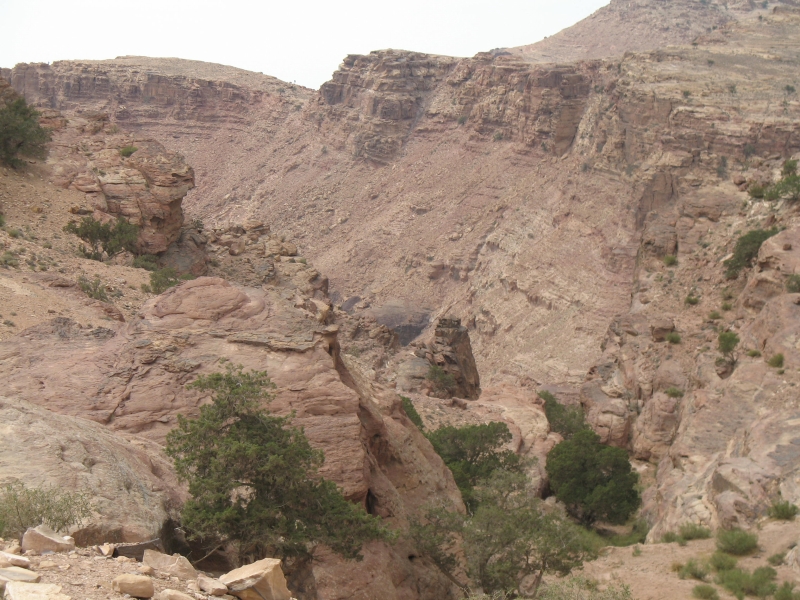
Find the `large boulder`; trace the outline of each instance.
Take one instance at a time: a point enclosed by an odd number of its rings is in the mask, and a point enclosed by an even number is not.
[[[115,434],[101,425],[82,418],[57,414],[21,399],[0,396],[0,481],[23,481],[30,487],[47,486],[73,492],[84,492],[90,495],[95,509],[91,517],[71,534],[79,544],[149,540],[158,536],[163,525],[170,518],[177,517],[176,508],[182,504],[185,494],[174,473],[171,463],[157,444],[140,439]],[[63,551],[73,549],[75,545],[43,527],[27,531],[23,539],[23,548],[39,551]]]
[[[171,577],[174,576],[184,580],[191,580],[197,577],[197,572],[188,560],[183,556],[179,554],[175,554],[171,556],[151,549],[146,549],[143,554],[142,563],[154,569],[160,574]]]
[[[67,552],[75,549],[75,540],[71,537],[68,538],[60,535],[44,525],[41,525],[35,528],[29,528],[24,534],[22,540],[22,547],[23,551],[33,551],[38,553],[47,552]]]
[[[220,577],[220,581],[228,587],[229,592],[242,600],[291,600],[291,595],[286,585],[286,581],[281,568],[281,560],[268,558],[236,569]]]

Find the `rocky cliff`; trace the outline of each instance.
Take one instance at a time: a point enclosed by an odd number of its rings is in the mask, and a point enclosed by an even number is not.
[[[182,61],[140,59],[17,66],[9,75],[14,86],[36,104],[70,112],[85,104],[106,113],[124,130],[165,140],[197,167],[198,186],[185,197],[186,213],[219,227],[256,218],[287,234],[329,279],[331,301],[354,320],[346,327],[353,340],[394,340],[380,321],[401,333],[416,332],[445,315],[456,315],[468,329],[485,398],[481,418],[518,419],[516,446],[538,457],[555,441],[544,429],[531,389],[547,385],[584,405],[594,428],[609,442],[630,448],[647,484],[645,510],[654,538],[688,520],[710,526],[751,523],[777,495],[800,502],[795,484],[794,425],[794,296],[785,293],[785,277],[794,271],[795,208],[750,199],[747,186],[775,177],[783,160],[800,152],[800,105],[796,75],[800,14],[787,7],[650,2],[613,3],[595,19],[608,20],[592,46],[570,64],[536,63],[568,34],[534,50],[485,53],[466,60],[389,50],[348,57],[318,94],[256,74]],[[85,348],[102,365],[84,375],[98,391],[89,413],[117,428],[162,437],[175,409],[150,402],[146,386],[181,380],[180,356],[190,370],[209,368],[208,356],[264,356],[280,382],[285,363],[333,382],[333,414],[360,436],[374,425],[354,423],[365,396],[381,399],[384,385],[401,384],[382,349],[368,366],[345,354],[340,363],[329,331],[306,323],[290,341],[275,338],[263,311],[294,328],[292,313],[278,294],[204,280],[148,305],[140,320]],[[776,225],[787,228],[779,242],[765,245],[755,273],[747,270],[735,284],[724,279],[723,262],[742,232]],[[715,341],[720,328],[739,332],[743,346],[767,356],[782,351],[788,366],[780,373],[745,355],[731,372],[717,371]],[[358,500],[374,488],[365,466],[378,451],[336,439],[351,472],[341,480]],[[205,285],[221,298],[241,298],[212,318],[205,307],[183,313],[183,295],[200,294]],[[58,351],[51,331],[21,344],[20,357]],[[304,377],[299,391],[283,385],[278,404],[287,410],[316,377]],[[200,400],[175,387],[174,405],[190,412]],[[118,349],[132,370],[117,376],[107,356]],[[613,43],[628,16],[636,27],[621,49]],[[21,368],[10,380],[23,396],[33,383]],[[392,425],[395,401],[385,401],[382,420]],[[68,411],[68,402],[54,391],[50,401]],[[653,36],[653,23],[664,22],[663,37]],[[669,331],[681,335],[678,345],[665,340]],[[310,345],[302,352],[279,343]],[[663,263],[666,255],[677,256],[677,266]],[[228,240],[231,255],[240,242]]]

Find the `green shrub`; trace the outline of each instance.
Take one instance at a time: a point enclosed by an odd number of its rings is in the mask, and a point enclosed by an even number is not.
[[[558,433],[565,439],[569,439],[576,433],[588,427],[585,421],[585,417],[581,406],[566,406],[561,404],[554,395],[544,390],[537,393],[545,402],[545,412],[551,431]]]
[[[767,362],[770,367],[777,368],[782,368],[784,365],[784,355],[781,353],[777,353],[772,356]]]
[[[5,217],[1,212],[0,215],[0,228],[6,227],[5,226],[6,224]]]
[[[713,586],[706,584],[699,584],[694,587],[692,591],[693,597],[703,600],[719,600],[719,596],[717,590]]]
[[[105,252],[109,258],[125,250],[134,253],[136,250],[139,228],[121,217],[113,224],[100,222],[90,217],[84,217],[79,224],[71,221],[62,229],[66,232],[74,234],[88,244],[88,248],[84,246],[79,247],[81,252],[86,258],[101,261]]]
[[[45,158],[47,151],[46,144],[51,138],[51,133],[40,126],[39,119],[40,113],[27,105],[25,98],[19,98],[0,106],[0,161],[14,168],[21,166],[24,162],[18,157],[25,156],[36,158]]]
[[[670,387],[665,390],[666,395],[672,398],[679,398],[684,396],[684,391],[679,388],[675,387]]]
[[[778,588],[777,588],[774,594],[774,600],[800,600],[800,592],[794,592],[795,583],[785,582]]]
[[[93,299],[102,301],[103,302],[108,302],[108,298],[104,284],[100,280],[99,276],[95,276],[94,280],[89,280],[84,276],[82,275],[78,277],[77,283],[80,289],[88,296]]]
[[[737,562],[736,558],[723,552],[717,551],[711,556],[709,563],[710,567],[718,572],[730,570],[736,568]]]
[[[685,304],[694,306],[698,304],[700,300],[699,297],[694,296],[690,294],[684,299]]]
[[[748,187],[748,193],[752,198],[759,199],[764,199],[767,188],[766,186],[755,184],[753,184]]]
[[[730,311],[732,308],[732,304],[728,302],[723,302],[721,306],[721,309],[724,311]]]
[[[34,527],[44,524],[56,531],[67,531],[71,526],[79,525],[91,515],[92,507],[89,494],[78,492],[73,493],[64,491],[61,487],[45,487],[29,488],[20,482],[6,484],[0,490],[0,536],[8,538],[19,537],[30,527]]]
[[[148,254],[144,254],[136,257],[135,258],[132,265],[135,268],[139,268],[144,269],[148,271],[155,271],[159,268],[157,263],[158,259],[157,255]]]
[[[681,341],[681,335],[676,332],[672,331],[672,332],[667,333],[665,337],[666,341],[670,343],[671,344],[679,344]]]
[[[12,238],[17,239],[21,237],[23,237],[23,233],[20,229],[12,228],[6,231],[7,234]]]
[[[504,445],[511,441],[512,437],[507,425],[501,421],[478,425],[469,425],[462,427],[444,426],[425,435],[436,451],[450,469],[463,497],[465,504],[472,509],[478,506],[473,491],[480,480],[487,479],[497,470],[516,472],[521,471],[521,462],[519,456],[509,450],[502,449]]]
[[[683,539],[675,532],[667,532],[662,535],[661,540],[662,543],[673,543],[678,542]]]
[[[146,291],[157,295],[163,293],[168,289],[184,281],[194,279],[194,275],[186,274],[179,277],[175,269],[169,267],[160,269],[150,272],[150,284]]]
[[[769,516],[774,519],[779,520],[789,521],[793,520],[800,510],[797,506],[787,501],[779,501],[774,503],[773,503],[768,512]]]
[[[546,469],[554,495],[565,504],[570,514],[587,524],[600,520],[623,524],[639,506],[641,501],[637,488],[638,476],[631,468],[627,453],[623,449],[601,445],[599,436],[590,429],[584,429],[575,433],[573,437],[558,444],[551,450],[547,458]]]
[[[755,155],[756,153],[756,147],[751,143],[747,143],[743,148],[743,153],[745,157],[745,158],[749,158]]]
[[[753,358],[758,357],[759,357],[763,354],[758,350],[752,349],[747,352],[748,356]]]
[[[404,396],[400,396],[402,405],[404,411],[408,417],[412,422],[420,431],[424,431],[424,425],[421,417],[415,408],[413,403],[410,398]]]
[[[673,266],[677,264],[677,260],[676,256],[672,255],[666,255],[663,259],[665,266],[669,267]]]
[[[786,160],[783,165],[782,170],[782,175],[785,177],[791,176],[797,174],[798,164],[798,160]]]
[[[467,117],[465,116],[460,116],[458,119],[458,124],[460,125],[464,125],[467,121]]]
[[[19,260],[17,258],[13,253],[9,251],[5,251],[0,257],[0,266],[6,268],[13,267],[18,268],[19,264]]]
[[[538,600],[634,600],[630,590],[625,584],[608,584],[603,590],[599,589],[596,583],[579,577],[570,576],[562,579],[554,579],[546,584],[537,596]],[[467,600],[473,600],[472,596]],[[487,596],[486,600],[490,600]]]
[[[430,365],[426,378],[427,380],[431,382],[435,391],[441,393],[454,393],[456,386],[456,382],[454,376],[446,371],[441,367],[437,365]]]
[[[786,554],[785,552],[779,553],[774,554],[767,558],[767,562],[772,566],[775,567],[779,566],[783,564],[785,560]]]
[[[134,146],[126,146],[120,149],[120,155],[126,158],[131,156],[132,154],[138,150],[138,148]]]
[[[709,529],[693,523],[689,523],[682,525],[679,529],[680,536],[687,540],[709,539],[711,536],[711,532]]]
[[[391,540],[392,536],[378,518],[371,516],[360,506],[347,501],[334,483],[319,477],[318,470],[324,461],[324,453],[311,447],[301,428],[291,426],[291,416],[275,417],[261,407],[273,398],[269,390],[274,387],[265,372],[248,371],[228,366],[226,372],[200,376],[187,387],[211,394],[211,403],[200,406],[199,417],[188,419],[179,414],[177,427],[168,434],[166,451],[174,460],[179,477],[188,482],[189,499],[182,509],[182,525],[190,539],[209,550],[226,545],[236,550],[235,558],[251,560],[271,556],[282,558],[294,556],[309,559],[316,545],[323,544],[338,554],[351,558],[359,557],[362,544],[369,540]]]
[[[708,575],[708,567],[699,562],[694,559],[690,559],[680,570],[678,574],[681,579],[691,578],[700,581],[704,581]]]
[[[786,285],[787,292],[792,293],[800,293],[800,275],[796,274],[792,274],[787,278]]]
[[[778,233],[778,228],[773,228],[769,230],[762,230],[758,229],[750,231],[738,239],[734,248],[733,256],[722,264],[726,267],[726,277],[729,279],[736,279],[742,269],[750,267],[764,241]]]
[[[738,528],[727,530],[720,529],[717,534],[716,544],[718,549],[723,552],[736,556],[741,556],[749,554],[757,548],[758,542],[757,535],[749,533]]]
[[[718,311],[714,310],[716,311],[711,311],[709,314],[709,319],[712,320],[718,320],[722,318],[721,314]]]
[[[626,533],[614,534],[604,538],[605,542],[610,546],[623,547],[639,544],[644,544],[650,528],[645,519],[637,519],[632,525],[630,533]],[[638,556],[642,553],[638,547],[634,549],[634,556]]]

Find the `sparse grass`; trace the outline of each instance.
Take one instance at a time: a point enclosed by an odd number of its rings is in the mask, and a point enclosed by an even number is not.
[[[714,310],[709,313],[709,319],[712,320],[718,320],[722,318],[721,314],[718,311]]]
[[[800,592],[794,592],[795,583],[784,582],[775,592],[773,596],[774,600],[800,600]]]
[[[77,283],[80,289],[88,296],[93,299],[105,302],[109,301],[106,291],[105,286],[100,279],[99,276],[95,276],[94,280],[91,281],[82,275],[78,277]]]
[[[773,519],[787,521],[792,521],[800,510],[797,506],[787,501],[779,501],[772,504],[768,511],[768,515]]]
[[[6,484],[0,491],[0,534],[4,537],[19,537],[30,527],[35,527],[44,523],[55,531],[66,531],[72,526],[81,524],[93,512],[89,494],[68,492],[56,487],[47,487],[29,488],[18,482]]]
[[[772,555],[768,557],[767,561],[771,566],[776,567],[781,565],[785,562],[786,552],[782,553],[777,553]]]
[[[686,546],[687,543],[685,539],[678,534],[674,532],[667,532],[662,536],[661,541],[663,543],[677,543],[681,546]]]
[[[781,353],[777,353],[772,356],[767,362],[770,367],[777,368],[782,368],[784,365],[784,355]]]
[[[677,257],[673,255],[667,255],[663,257],[663,262],[667,267],[671,267],[676,265],[677,263]]]
[[[738,528],[734,528],[729,530],[720,529],[717,534],[716,544],[718,549],[723,552],[736,556],[743,556],[751,553],[756,550],[758,543],[758,538],[756,534],[750,533]]]
[[[467,121],[467,117],[465,116],[460,116],[458,119],[458,124],[460,125],[464,125]]]
[[[11,267],[18,268],[19,266],[19,261],[13,253],[9,251],[5,251],[0,257],[0,266],[7,268]]]
[[[732,304],[728,302],[723,302],[721,306],[721,310],[726,312],[732,310]]]
[[[717,590],[713,586],[706,584],[699,584],[694,587],[692,593],[693,597],[703,600],[719,600],[719,596]]]
[[[747,356],[752,358],[761,357],[762,353],[758,350],[752,349],[747,352]]]
[[[738,599],[742,599],[746,596],[754,596],[760,598],[765,598],[773,594],[777,591],[777,586],[775,582],[777,575],[776,571],[770,567],[760,567],[754,570],[752,574],[742,569],[733,569],[720,573],[719,582]]]
[[[679,529],[680,536],[687,540],[709,539],[711,536],[711,532],[709,529],[693,523],[689,523],[682,525]]]
[[[800,293],[800,275],[796,274],[792,274],[787,278],[786,287],[787,292],[792,293]]]
[[[127,158],[129,157],[138,150],[138,148],[134,146],[126,146],[120,149],[120,155],[123,157]]]
[[[19,229],[13,228],[8,228],[7,230],[6,228],[6,233],[12,238],[17,239],[23,236],[23,232]]]
[[[679,398],[684,396],[684,391],[676,387],[670,387],[665,390],[665,394],[671,398]]]
[[[705,581],[709,572],[708,567],[702,563],[694,559],[690,559],[681,569],[678,573],[678,575],[681,579],[685,579],[689,578],[698,580],[699,581]]]
[[[700,300],[699,297],[690,294],[684,299],[685,304],[693,306],[698,304]]]

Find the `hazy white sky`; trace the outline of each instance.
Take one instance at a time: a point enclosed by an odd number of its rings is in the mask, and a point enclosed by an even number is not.
[[[396,3],[377,0],[348,0],[344,2],[313,0],[253,1],[161,0],[0,0],[0,67],[11,67],[18,62],[51,62],[64,59],[102,59],[125,55],[176,57],[220,63],[261,72],[316,89],[325,82],[347,54],[386,48],[404,49],[455,56],[470,56],[482,50],[530,44],[573,24],[609,2],[605,0],[402,0]]]

